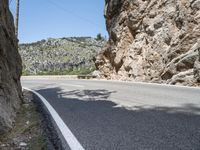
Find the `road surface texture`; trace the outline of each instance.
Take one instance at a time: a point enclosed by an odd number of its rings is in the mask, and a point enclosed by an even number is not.
[[[54,80],[44,79],[25,79],[21,81],[23,86],[35,90],[48,100],[48,101],[58,113],[66,124],[70,129],[85,150],[200,150],[200,88],[189,88],[170,86],[151,84],[131,83],[108,81],[82,80],[69,79],[65,80],[61,79]]]

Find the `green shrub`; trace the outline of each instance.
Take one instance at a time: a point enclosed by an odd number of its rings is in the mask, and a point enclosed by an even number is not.
[[[30,75],[28,71],[24,70],[22,72],[22,76],[26,76]]]

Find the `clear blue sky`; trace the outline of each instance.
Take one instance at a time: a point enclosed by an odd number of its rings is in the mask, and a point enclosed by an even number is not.
[[[97,34],[100,33],[104,36],[107,36],[107,33],[105,25],[105,20],[103,16],[104,6],[104,0],[20,0],[21,4],[20,8],[19,37],[20,43],[32,42],[51,37],[56,38],[62,37],[81,36],[89,36],[96,37]],[[11,0],[10,8],[13,14],[15,14],[15,0]]]

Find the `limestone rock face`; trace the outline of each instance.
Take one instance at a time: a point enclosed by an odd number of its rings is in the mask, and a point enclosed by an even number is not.
[[[13,19],[8,6],[8,0],[2,0],[0,3],[0,136],[11,128],[16,114],[17,109],[20,107],[21,91],[20,79],[21,71],[21,60],[17,50],[17,41],[15,37]]]
[[[116,79],[140,81],[154,82],[174,84],[181,84],[192,85],[196,84],[196,79],[194,77],[194,63],[198,56],[197,50],[200,45],[200,0],[122,0],[106,0],[105,14],[107,29],[110,37],[108,42],[98,57],[96,63],[97,68],[102,72],[103,76],[109,79]]]

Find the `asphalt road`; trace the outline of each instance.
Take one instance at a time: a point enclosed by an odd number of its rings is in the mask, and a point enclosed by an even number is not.
[[[149,84],[116,82],[104,81],[82,80],[61,80],[27,79],[22,81],[22,86],[35,90],[48,100],[61,117],[84,148],[86,150],[200,150],[200,88],[189,88],[170,86]]]

